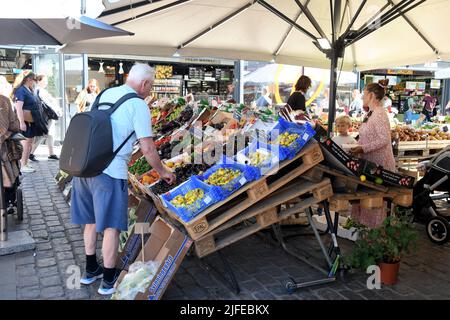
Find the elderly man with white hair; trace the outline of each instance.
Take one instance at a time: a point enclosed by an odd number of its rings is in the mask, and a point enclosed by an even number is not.
[[[120,230],[126,231],[128,227],[128,218],[127,207],[128,203],[127,182],[128,163],[130,159],[134,142],[139,140],[141,150],[147,161],[158,173],[162,179],[171,184],[175,181],[175,176],[169,169],[162,164],[152,138],[151,117],[147,104],[143,100],[149,93],[154,81],[154,71],[148,64],[135,64],[130,71],[126,83],[118,87],[107,89],[101,96],[99,103],[115,103],[122,97],[129,93],[136,93],[141,98],[132,98],[123,103],[111,116],[114,150],[118,148],[134,130],[135,132],[101,175],[90,178],[74,178],[71,199],[71,210],[72,222],[76,224],[85,225],[84,234],[84,239],[86,258],[86,270],[80,282],[86,285],[92,284],[98,279],[103,278],[97,293],[104,295],[115,293],[114,285],[118,275],[115,266],[118,251]],[[97,236],[99,232],[103,232],[102,254],[103,258],[103,267],[98,264],[96,256]]]

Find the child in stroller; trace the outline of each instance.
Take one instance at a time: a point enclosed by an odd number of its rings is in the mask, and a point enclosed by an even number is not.
[[[414,220],[421,223],[425,223],[428,237],[434,243],[443,244],[450,240],[450,216],[445,216],[434,201],[445,200],[446,204],[450,203],[450,145],[440,152],[430,161],[420,162],[418,170],[426,170],[424,177],[415,184],[413,192],[413,206]]]

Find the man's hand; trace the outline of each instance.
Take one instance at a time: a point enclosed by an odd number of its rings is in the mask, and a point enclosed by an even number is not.
[[[355,156],[359,154],[363,154],[364,153],[363,148],[359,145],[357,146],[356,146],[350,149],[350,151],[351,155]]]
[[[169,170],[165,168],[164,168],[163,172],[159,176],[169,184],[172,185],[176,180],[176,176]]]

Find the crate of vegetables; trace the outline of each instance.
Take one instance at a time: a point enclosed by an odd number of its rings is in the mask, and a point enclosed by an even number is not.
[[[142,156],[134,162],[130,167],[129,165],[128,171],[132,174],[136,176],[140,176],[147,172],[151,170],[152,168],[145,158],[145,156]]]
[[[181,218],[184,222],[188,222],[208,207],[222,200],[223,200],[223,195],[219,187],[209,185],[200,181],[197,177],[193,176],[188,180],[177,187],[160,196],[167,207]]]
[[[278,145],[279,147],[280,160],[291,159],[295,157],[295,156],[306,144],[315,134],[314,130],[308,122],[303,125],[295,123],[288,122],[281,118],[280,118],[277,125],[274,128],[268,135],[268,144]]]
[[[198,176],[199,179],[208,185],[220,187],[223,196],[227,197],[247,183],[259,179],[261,176],[260,171],[258,168],[246,165],[239,164],[228,158],[224,158],[220,163],[215,165],[209,169],[202,175]]]

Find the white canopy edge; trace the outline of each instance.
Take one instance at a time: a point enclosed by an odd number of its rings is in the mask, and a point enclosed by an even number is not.
[[[84,43],[69,44],[60,50],[60,52],[70,54],[78,54],[85,53],[89,54],[122,55],[142,56],[165,57],[173,57],[177,50],[177,48],[152,46],[144,45],[131,45]],[[204,57],[219,58],[233,60],[265,61],[269,62],[273,60],[273,56],[256,52],[248,52],[229,50],[225,50],[186,48],[178,50],[181,57]],[[359,71],[363,71],[382,68],[390,68],[400,66],[418,64],[428,61],[433,61],[437,58],[432,52],[430,54],[407,59],[401,58],[395,60],[391,60],[387,64],[385,60],[368,64],[364,64],[364,61],[359,61],[359,64],[355,66],[347,62],[343,65],[342,70],[347,71],[351,71],[355,69]],[[275,58],[275,63],[328,69],[331,65],[324,59],[317,60],[298,57],[280,55]],[[441,60],[450,60],[450,53],[441,53]],[[346,49],[351,51],[351,48]]]

